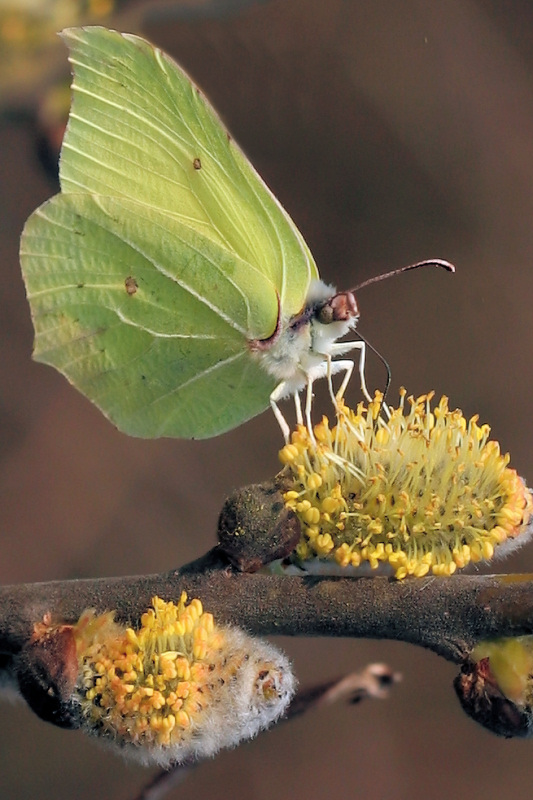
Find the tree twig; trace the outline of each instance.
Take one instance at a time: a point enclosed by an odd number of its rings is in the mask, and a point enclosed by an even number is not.
[[[386,699],[392,686],[401,680],[401,675],[383,663],[372,663],[359,671],[355,671],[336,679],[330,680],[324,683],[303,688],[298,691],[289,708],[286,715],[280,722],[287,722],[300,715],[339,702],[346,701],[354,705],[365,699]],[[185,763],[170,770],[158,772],[133,800],[162,800],[172,789],[181,784],[198,763]]]
[[[156,575],[65,581],[0,587],[0,653],[15,655],[30,640],[34,625],[47,613],[64,622],[75,622],[86,607],[101,612],[115,608],[117,619],[135,624],[156,594],[165,599],[178,598],[184,589],[190,597],[198,597],[219,622],[236,624],[255,634],[269,635],[358,637],[399,640],[422,646],[455,663],[461,663],[477,641],[481,639],[533,633],[533,575],[454,576],[450,578],[427,577],[400,582],[383,577],[347,578],[276,576],[258,573],[246,574],[236,572],[216,550],[177,571]]]

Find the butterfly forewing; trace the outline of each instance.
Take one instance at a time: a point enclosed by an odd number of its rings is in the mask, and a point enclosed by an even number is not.
[[[289,316],[301,310],[310,280],[317,277],[317,270],[310,254],[294,224],[228,134],[214,110],[173,60],[140,38],[99,28],[67,29],[63,35],[69,47],[74,72],[72,109],[61,157],[61,191],[124,196],[173,214],[199,234],[217,242],[268,276],[279,295],[284,313]],[[262,332],[262,339],[270,336],[276,327],[273,323],[269,329]]]
[[[73,101],[60,159],[61,193],[37,210],[28,221],[21,241],[21,259],[36,332],[35,357],[58,368],[123,431],[140,436],[210,437],[234,427],[265,409],[277,381],[260,366],[261,352],[256,340],[270,340],[304,307],[310,281],[318,276],[316,267],[301,234],[226,131],[212,107],[171,58],[138,37],[97,28],[71,28],[64,32],[74,73]]]

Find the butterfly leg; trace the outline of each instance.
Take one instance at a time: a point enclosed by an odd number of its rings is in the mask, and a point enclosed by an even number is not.
[[[298,425],[303,425],[303,421],[302,408],[300,399],[299,392],[294,392],[294,399],[296,415],[296,420]]]
[[[340,387],[336,393],[335,398],[336,403],[343,399],[348,384],[351,378],[355,364],[350,360],[343,360],[334,363],[339,365],[338,371],[345,370],[344,378]],[[361,388],[366,398],[368,398],[368,395],[363,375]]]
[[[285,381],[282,381],[273,391],[270,396],[270,404],[273,412],[280,427],[286,444],[289,443],[290,437],[290,428],[277,403],[282,399],[286,397],[287,393],[287,385]]]
[[[327,368],[327,372],[326,374],[329,394],[332,401],[334,408],[336,405],[336,399],[332,381],[332,359],[330,353],[326,354]]]
[[[364,370],[366,357],[366,344],[362,341],[350,342],[336,343],[331,346],[330,357],[334,357],[338,353],[340,356],[350,350],[358,349],[360,351],[358,368],[361,384],[361,389],[365,398],[371,403],[372,399],[367,389]],[[331,361],[331,375],[344,370],[345,374],[341,386],[335,395],[336,401],[342,399],[354,368],[354,362],[350,360]]]
[[[306,400],[305,409],[305,416],[308,434],[313,445],[316,444],[316,440],[314,434],[311,418],[311,414],[313,397],[313,384],[314,380],[312,376],[308,375],[307,380]]]
[[[329,394],[334,407],[337,407],[339,400],[343,398],[347,386],[352,374],[354,366],[354,362],[350,360],[344,360],[333,362],[330,354],[327,354],[327,377]],[[334,391],[332,380],[332,375],[343,370],[346,372],[341,386],[337,392]]]
[[[343,398],[347,386],[352,374],[354,366],[354,362],[349,360],[331,361],[331,374],[344,370],[346,371],[341,386],[333,398],[334,405],[337,405],[338,401]],[[361,383],[361,389],[368,402],[373,402],[373,398],[369,394],[366,384],[364,369],[365,363],[366,347],[364,342],[354,342],[349,344],[354,349],[356,348],[360,350],[359,367],[359,372]],[[380,409],[380,414],[383,413],[389,420],[391,415],[388,407],[382,398]],[[341,352],[345,352],[340,345]],[[330,383],[332,379],[328,375]]]

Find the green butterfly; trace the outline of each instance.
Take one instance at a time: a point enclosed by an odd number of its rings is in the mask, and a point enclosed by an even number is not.
[[[205,438],[227,431],[272,406],[286,438],[290,432],[277,403],[308,385],[307,419],[309,423],[312,381],[345,370],[344,389],[354,362],[330,359],[356,347],[361,349],[360,372],[364,392],[364,344],[336,342],[359,320],[353,293],[338,293],[318,279],[317,267],[298,229],[228,134],[212,107],[172,59],[139,37],[95,27],[64,30],[73,69],[73,101],[60,159],[61,192],[36,210],[26,223],[21,242],[21,262],[35,329],[35,359],[55,366],[121,430],[134,436]]]

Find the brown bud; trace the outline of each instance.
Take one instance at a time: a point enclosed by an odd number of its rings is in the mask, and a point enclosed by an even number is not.
[[[517,705],[503,694],[490,668],[490,659],[486,657],[476,661],[467,661],[463,666],[461,672],[454,682],[454,687],[464,711],[475,721],[494,733],[507,738],[516,737],[528,737],[533,735],[533,719],[530,708]]]
[[[35,626],[35,633],[32,639],[16,657],[16,671],[20,692],[34,712],[42,719],[64,728],[78,728],[80,724],[79,715],[75,705],[71,699],[78,677],[79,667],[72,625],[47,625],[40,623]]]
[[[300,523],[293,511],[286,508],[282,496],[276,483],[255,484],[237,491],[226,500],[219,518],[218,529],[219,548],[224,552],[232,564],[241,572],[254,572],[274,560],[286,557],[293,551],[300,539],[301,533]]]

